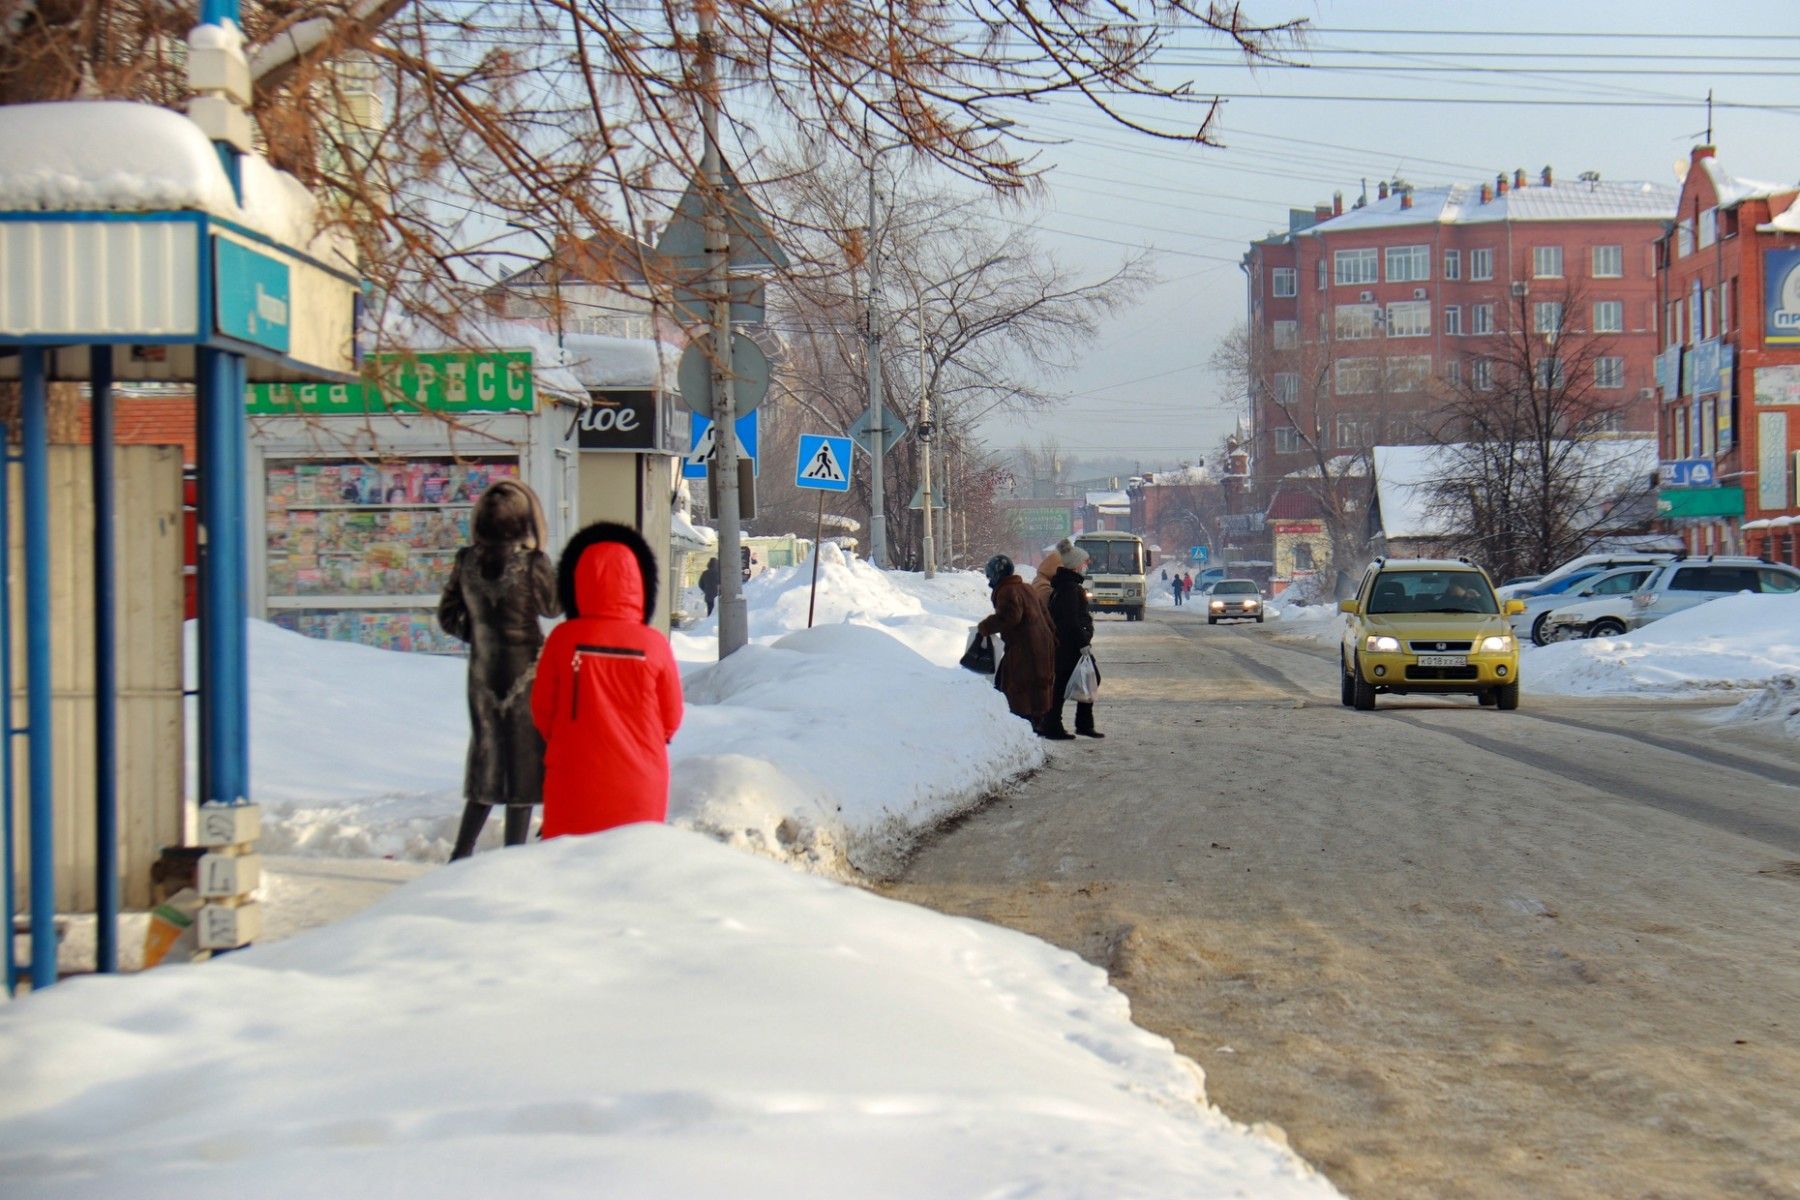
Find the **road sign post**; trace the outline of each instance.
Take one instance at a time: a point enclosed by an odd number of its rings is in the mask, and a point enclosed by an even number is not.
[[[850,476],[854,455],[852,439],[802,433],[797,446],[795,487],[819,492],[814,544],[811,589],[809,600],[808,628],[812,627],[815,613],[819,563],[822,541],[824,496],[826,492],[846,493],[850,488]]]

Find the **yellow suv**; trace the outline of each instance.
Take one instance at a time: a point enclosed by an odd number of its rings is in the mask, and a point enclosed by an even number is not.
[[[1373,709],[1377,692],[1467,693],[1477,695],[1481,704],[1516,710],[1519,701],[1518,644],[1507,618],[1525,609],[1522,600],[1499,601],[1485,572],[1467,560],[1377,559],[1365,572],[1355,599],[1340,601],[1340,611],[1350,615],[1341,648],[1342,704],[1361,710]]]

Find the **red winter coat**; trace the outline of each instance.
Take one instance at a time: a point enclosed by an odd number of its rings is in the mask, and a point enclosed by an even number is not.
[[[646,623],[644,570],[632,547],[612,540],[572,546],[573,562],[565,555],[575,602],[570,617],[551,632],[540,657],[532,693],[532,718],[546,741],[542,837],[592,833],[632,822],[666,820],[670,778],[667,745],[680,724],[683,706],[679,672],[666,637]]]

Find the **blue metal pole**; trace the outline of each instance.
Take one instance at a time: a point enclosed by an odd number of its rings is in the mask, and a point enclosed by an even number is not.
[[[243,367],[241,357],[203,348],[198,352],[200,576],[199,650],[201,799],[207,803],[243,804],[248,796],[247,713],[248,679],[245,638],[244,536],[242,495]]]
[[[9,996],[16,992],[19,974],[14,933],[16,875],[15,871],[14,768],[14,691],[11,610],[11,541],[10,506],[12,456],[8,438],[0,431],[0,698],[0,807],[0,887],[4,892],[4,950],[5,984]]]
[[[117,772],[117,701],[115,563],[114,410],[112,388],[112,347],[103,345],[90,348],[90,372],[92,417],[92,483],[94,510],[95,769],[97,971],[114,974],[118,969],[118,926],[120,903]]]
[[[58,970],[55,912],[51,632],[47,414],[48,400],[45,355],[41,347],[22,348],[21,378],[24,550],[25,558],[28,754],[30,821],[31,976],[34,991],[55,984]]]

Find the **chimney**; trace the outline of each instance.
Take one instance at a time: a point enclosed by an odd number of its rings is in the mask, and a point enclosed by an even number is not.
[[[1700,145],[1693,148],[1690,157],[1690,164],[1697,164],[1700,160],[1714,157],[1717,149],[1711,145]]]
[[[1413,197],[1411,188],[1400,190],[1400,209],[1407,210],[1413,208]]]
[[[1505,175],[1503,172],[1496,175],[1495,188],[1497,196],[1503,196],[1507,194],[1508,190],[1508,183]]]
[[[1332,210],[1334,216],[1343,214],[1344,208],[1343,192],[1338,191],[1333,194]]]
[[[1378,200],[1384,200],[1388,198],[1389,194],[1389,187],[1387,181],[1383,180],[1378,182],[1377,197]]]
[[[1542,169],[1541,176],[1541,182],[1542,186],[1549,187],[1553,185],[1553,174],[1551,165],[1547,165]]]
[[[1494,197],[1494,190],[1493,185],[1484,182],[1480,190],[1480,203],[1484,205],[1491,203]]]
[[[1514,190],[1522,190],[1527,186],[1526,175],[1523,168],[1516,168],[1513,183]]]
[[[1321,204],[1315,206],[1313,212],[1315,224],[1323,222],[1329,219],[1334,215],[1330,206]]]

